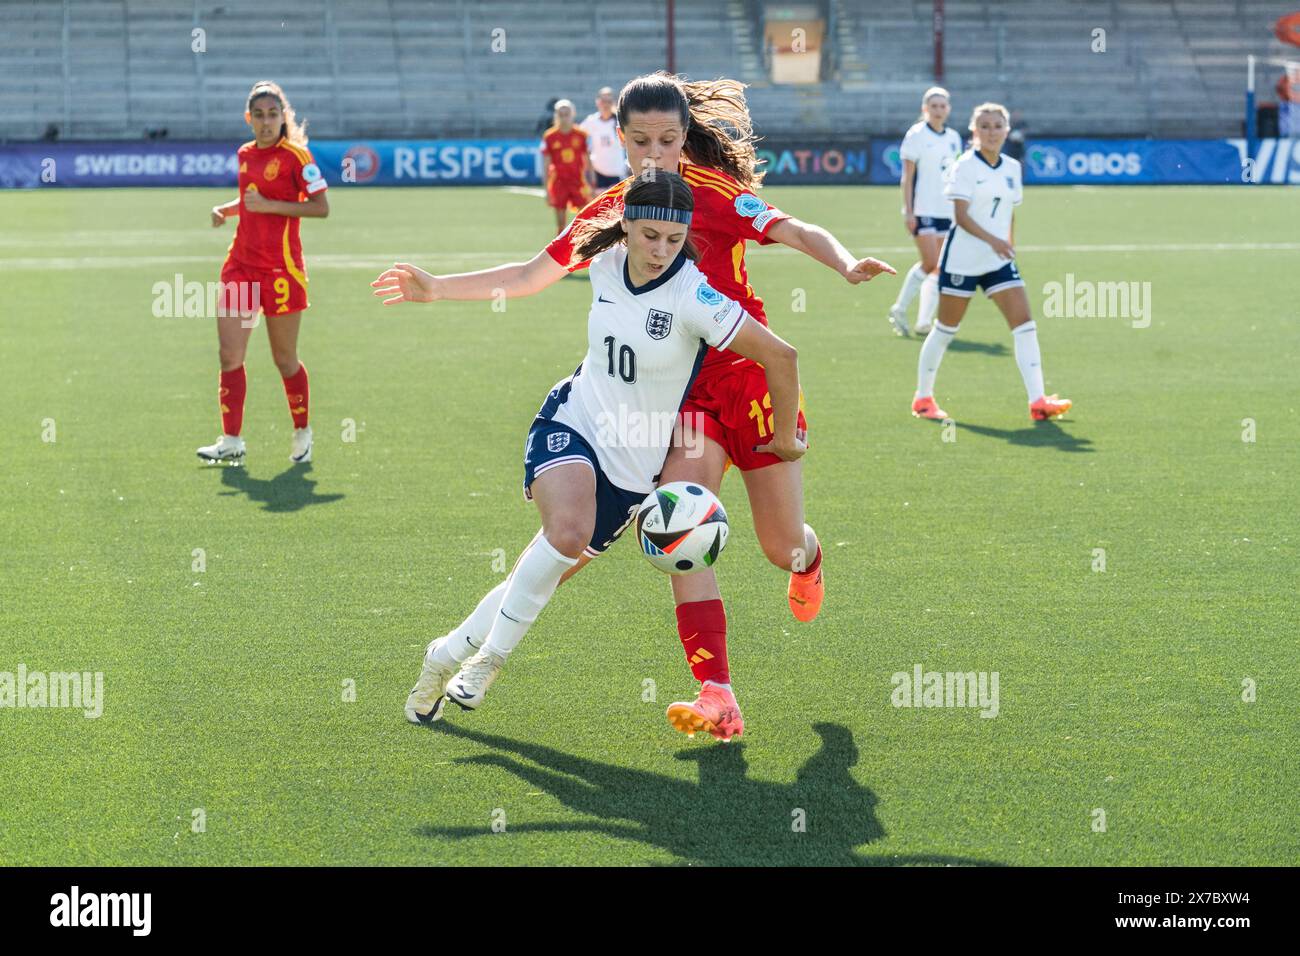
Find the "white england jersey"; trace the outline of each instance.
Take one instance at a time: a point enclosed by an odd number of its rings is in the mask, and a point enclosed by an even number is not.
[[[1023,196],[1021,165],[1016,159],[1001,154],[997,164],[991,166],[977,150],[972,149],[961,155],[952,166],[944,195],[949,199],[963,199],[969,201],[968,214],[981,228],[1002,239],[1010,239],[1013,208],[1021,203]],[[954,221],[941,253],[941,268],[952,275],[977,276],[998,270],[1009,261],[998,256],[988,244],[960,228]]]
[[[592,164],[596,172],[605,176],[625,177],[627,166],[625,151],[618,138],[616,120],[614,114],[607,120],[603,120],[597,112],[590,115],[579,124],[589,137],[589,151]]]
[[[693,262],[682,253],[660,277],[634,289],[626,272],[627,249],[622,244],[592,259],[589,269],[593,298],[588,324],[589,352],[573,375],[555,385],[538,415],[571,426],[592,446],[610,483],[626,491],[649,494],[663,465],[682,403],[710,345],[720,350],[729,347],[748,315],[739,304],[713,289]]]
[[[915,176],[913,182],[913,214],[919,217],[952,218],[952,204],[944,195],[944,184],[947,171],[962,152],[962,140],[960,134],[951,127],[938,134],[923,120],[912,126],[904,137],[900,150],[900,158],[916,163]]]

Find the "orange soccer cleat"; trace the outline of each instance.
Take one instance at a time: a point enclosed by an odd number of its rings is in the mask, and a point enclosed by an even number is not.
[[[814,569],[808,572],[791,572],[789,581],[788,594],[789,605],[794,616],[801,622],[811,622],[820,611],[825,591],[822,565],[819,556]]]
[[[1054,394],[1049,396],[1041,397],[1029,405],[1031,419],[1037,421],[1047,420],[1065,415],[1072,408],[1072,402]]]
[[[696,700],[692,703],[676,702],[669,706],[666,713],[669,723],[676,729],[693,738],[697,732],[705,731],[726,743],[734,736],[742,735],[744,730],[743,718],[733,693],[710,682],[705,682]]]
[[[939,407],[932,396],[915,398],[912,404],[912,413],[914,417],[936,420],[943,420],[949,417],[947,413]]]

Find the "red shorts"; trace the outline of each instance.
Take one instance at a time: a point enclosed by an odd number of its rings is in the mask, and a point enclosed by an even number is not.
[[[308,306],[305,271],[297,271],[296,275],[284,269],[263,270],[251,270],[227,258],[221,272],[221,315],[251,315],[260,308],[267,316],[290,314],[305,310]]]
[[[770,452],[757,453],[753,449],[771,442],[773,414],[764,369],[757,364],[747,362],[741,365],[724,367],[718,371],[696,379],[680,412],[684,424],[692,426],[723,447],[731,461],[742,471],[750,471],[780,462],[782,458]],[[803,398],[801,393],[797,427],[807,442],[807,425],[803,410]]]
[[[581,180],[555,180],[547,184],[548,205],[557,209],[566,209],[571,206],[577,209],[582,209],[590,199],[585,183]]]

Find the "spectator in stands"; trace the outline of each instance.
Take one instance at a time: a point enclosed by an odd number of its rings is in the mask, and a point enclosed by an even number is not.
[[[617,123],[614,111],[614,91],[609,86],[599,89],[595,102],[597,111],[586,117],[580,125],[588,137],[588,146],[591,163],[595,173],[594,185],[597,192],[601,192],[616,184],[627,175],[626,153],[618,138]]]

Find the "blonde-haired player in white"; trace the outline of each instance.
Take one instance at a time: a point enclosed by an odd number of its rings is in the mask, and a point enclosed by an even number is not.
[[[933,390],[938,368],[977,287],[997,305],[1012,331],[1016,358],[1026,389],[1031,420],[1046,420],[1066,414],[1072,402],[1045,393],[1039,345],[1024,286],[1015,262],[1013,210],[1023,199],[1021,165],[1016,159],[1000,154],[1010,129],[1008,110],[1000,104],[984,103],[974,109],[969,127],[973,135],[972,148],[957,159],[950,171],[944,195],[954,203],[954,222],[944,242],[940,258],[940,301],[938,321],[924,342],[918,364],[918,384],[912,407],[913,416],[931,419],[949,418],[934,399]]]
[[[962,151],[962,139],[959,133],[945,125],[950,112],[949,93],[941,87],[931,87],[923,94],[921,119],[908,130],[900,148],[903,169],[901,179],[905,228],[914,238],[920,258],[906,275],[897,299],[889,311],[889,321],[897,335],[906,336],[909,332],[907,314],[910,304],[919,291],[920,300],[915,331],[923,335],[931,329],[938,306],[938,262],[941,244],[951,224],[952,204],[943,194],[946,172]]]

